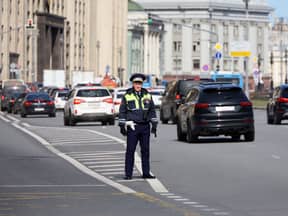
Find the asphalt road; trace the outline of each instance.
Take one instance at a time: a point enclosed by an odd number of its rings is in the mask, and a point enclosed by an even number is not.
[[[242,142],[234,142],[226,138],[214,138],[202,139],[200,143],[192,144],[176,141],[176,125],[159,125],[159,134],[157,139],[152,138],[151,152],[152,170],[160,182],[148,182],[136,177],[142,174],[135,168],[135,178],[133,182],[126,182],[121,180],[123,173],[123,159],[125,147],[116,137],[122,139],[117,126],[110,126],[104,127],[97,123],[93,124],[82,124],[72,128],[63,128],[62,113],[58,113],[57,118],[36,117],[21,119],[17,116],[4,116],[7,122],[0,119],[1,132],[0,151],[1,158],[5,163],[0,164],[1,174],[2,196],[8,196],[12,191],[12,196],[19,198],[18,193],[35,192],[46,193],[39,203],[50,205],[61,206],[52,210],[58,212],[63,211],[65,215],[89,215],[93,211],[103,215],[132,215],[131,211],[139,215],[181,215],[197,213],[204,216],[218,215],[245,216],[288,216],[288,194],[286,165],[288,161],[288,150],[286,136],[288,129],[287,122],[279,126],[267,125],[265,112],[257,110],[255,114],[256,126],[256,141],[251,143]],[[88,176],[63,159],[52,153],[30,137],[10,125],[13,123],[41,137],[54,148],[87,167],[94,172],[110,180],[137,192],[130,194],[119,192],[119,188],[108,185],[104,182]],[[51,191],[65,193],[65,201],[46,198]],[[92,193],[93,199],[80,197],[76,202],[72,193],[76,192]],[[20,207],[16,205],[16,211],[26,209],[28,213],[18,215],[34,215],[30,212],[43,211],[39,208]],[[47,185],[39,188],[23,188],[19,186],[27,184],[40,185]],[[165,187],[167,191],[157,191],[159,185]],[[13,159],[13,155],[24,157],[27,161],[23,159]],[[6,185],[18,185],[18,188],[4,187]],[[46,188],[52,184],[57,188]],[[66,187],[58,187],[64,183]],[[82,209],[77,209],[79,203]]]

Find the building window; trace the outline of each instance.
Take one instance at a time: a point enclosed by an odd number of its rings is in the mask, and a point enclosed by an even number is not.
[[[240,26],[236,25],[235,24],[233,32],[234,38],[234,39],[238,40],[239,38],[239,27]]]
[[[200,60],[198,59],[194,59],[193,62],[193,69],[195,70],[199,70],[200,68]]]
[[[195,53],[199,53],[200,51],[200,41],[194,41],[193,44],[193,52]]]
[[[211,26],[211,31],[215,33],[216,33],[217,29],[216,30],[216,26],[217,25],[213,24]]]
[[[223,29],[224,27],[223,32],[224,30],[223,34],[224,32],[224,36],[228,36],[229,34],[229,29],[228,25],[224,24],[224,25]]]
[[[230,66],[230,61],[228,60],[224,60],[223,65],[223,67],[225,71],[229,71],[231,67]]]
[[[229,46],[228,42],[225,42],[223,45],[223,51],[226,56],[229,52]]]
[[[173,60],[174,64],[174,70],[181,70],[182,68],[182,60],[177,57]]]
[[[173,30],[174,32],[178,32],[178,33],[182,32],[182,25],[174,24],[173,25]]]
[[[263,31],[262,27],[258,27],[257,32],[258,38],[262,38],[263,36]]]
[[[244,26],[244,40],[248,41],[249,39],[249,30],[248,26]]]
[[[263,53],[263,45],[262,44],[258,44],[257,47],[257,51],[259,54]]]
[[[174,40],[173,45],[174,52],[182,52],[182,42],[180,41],[175,41]]]

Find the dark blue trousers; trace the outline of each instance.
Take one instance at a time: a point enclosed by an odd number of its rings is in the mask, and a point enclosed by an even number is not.
[[[127,145],[125,161],[125,175],[128,176],[132,177],[133,173],[134,163],[134,156],[138,142],[140,143],[141,152],[142,168],[143,175],[149,175],[150,173],[150,161],[149,163],[150,157],[150,124],[139,124],[135,126],[135,131],[131,130],[133,129],[128,128],[127,133]]]

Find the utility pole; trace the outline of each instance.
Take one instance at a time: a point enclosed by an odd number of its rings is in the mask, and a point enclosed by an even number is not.
[[[245,72],[245,92],[248,99],[250,99],[249,86],[249,74],[248,70],[249,70],[248,62],[248,58],[246,56],[244,60],[246,62],[245,65],[246,65]],[[246,13],[247,35],[249,37],[249,1],[251,0],[243,0],[243,1],[245,4]],[[249,40],[249,38],[247,39]]]
[[[97,55],[97,76],[101,75],[100,74],[100,42],[98,39],[96,43]]]

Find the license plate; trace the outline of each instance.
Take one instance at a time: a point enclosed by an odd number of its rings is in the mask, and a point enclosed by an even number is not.
[[[231,111],[235,111],[235,107],[233,106],[225,106],[221,107],[216,107],[216,111],[219,112]]]
[[[40,111],[44,111],[46,109],[42,108],[35,108],[34,111],[39,112]]]

